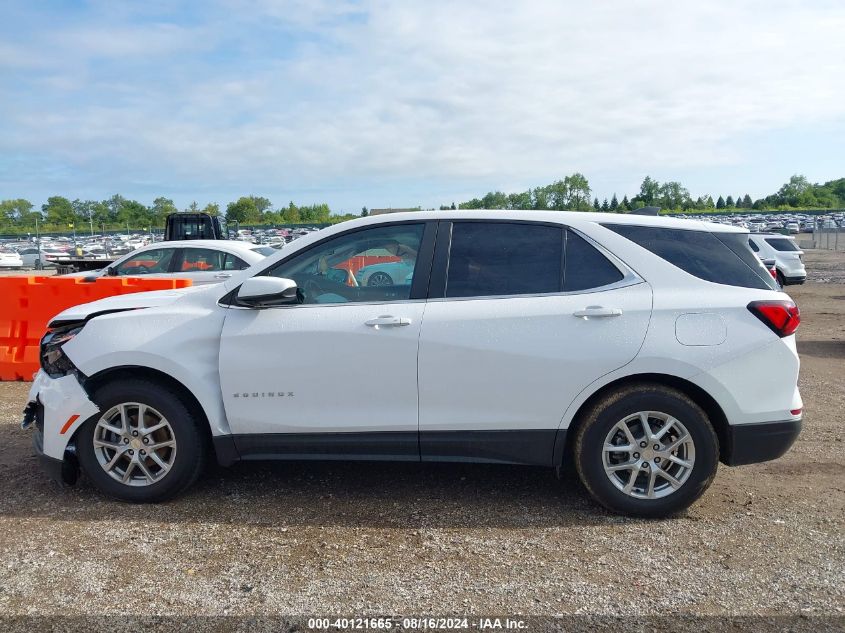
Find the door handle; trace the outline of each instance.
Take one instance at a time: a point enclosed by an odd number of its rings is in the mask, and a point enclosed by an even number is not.
[[[573,316],[587,319],[595,317],[614,317],[622,315],[622,310],[618,308],[608,308],[601,306],[589,306],[585,308],[574,312]]]
[[[364,325],[378,329],[380,327],[396,327],[407,326],[411,324],[411,319],[404,317],[397,317],[389,315],[384,315],[366,321]]]
[[[219,273],[214,275],[215,280],[216,279],[227,279],[231,277],[231,273]]]

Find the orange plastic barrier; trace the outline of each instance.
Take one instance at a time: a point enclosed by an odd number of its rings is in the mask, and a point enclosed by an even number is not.
[[[88,282],[78,277],[34,276],[9,276],[0,278],[0,381],[30,380],[39,367],[39,343],[51,318],[69,307],[111,296],[138,292],[179,288],[191,285],[190,279],[115,277],[98,278],[95,282]]]

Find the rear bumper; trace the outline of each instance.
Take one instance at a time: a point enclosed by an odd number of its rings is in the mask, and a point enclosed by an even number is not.
[[[763,462],[779,458],[788,451],[799,435],[802,427],[802,419],[737,425],[730,425],[728,431],[728,453],[722,457],[726,465],[735,466]]]
[[[799,285],[805,283],[806,279],[806,274],[802,276],[788,276],[784,275],[783,277],[784,281],[784,285]]]

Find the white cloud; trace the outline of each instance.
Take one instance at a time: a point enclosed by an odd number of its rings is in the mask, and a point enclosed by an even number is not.
[[[845,119],[845,5],[838,3],[731,1],[696,3],[649,0],[593,3],[571,2],[280,3],[230,3],[227,17],[211,17],[195,29],[160,23],[135,26],[101,24],[55,31],[51,89],[62,94],[62,72],[83,80],[89,98],[41,102],[21,110],[6,107],[13,123],[0,147],[72,164],[77,172],[170,184],[175,178],[188,189],[213,181],[240,189],[365,183],[376,190],[386,183],[437,181],[447,190],[473,183],[541,183],[574,171],[727,165],[743,160],[725,146],[744,135]],[[222,46],[239,60],[219,65],[202,54]],[[120,60],[120,67],[101,72],[92,59]]]

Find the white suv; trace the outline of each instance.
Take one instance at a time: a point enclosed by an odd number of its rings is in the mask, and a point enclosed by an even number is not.
[[[763,259],[775,259],[778,283],[782,286],[798,284],[803,284],[806,279],[806,271],[803,261],[803,252],[792,237],[779,234],[750,234],[749,239],[749,247]]]
[[[591,495],[616,512],[660,517],[685,508],[705,491],[721,461],[733,466],[777,458],[789,448],[800,431],[802,403],[797,386],[799,363],[793,334],[799,323],[799,312],[748,247],[748,233],[729,226],[643,216],[499,210],[393,214],[359,219],[312,234],[217,286],[121,296],[75,307],[56,316],[41,344],[42,367],[33,384],[23,426],[35,425],[34,443],[45,464],[67,482],[75,481],[78,464],[96,486],[113,497],[138,502],[163,500],[184,491],[199,475],[205,456],[213,454],[220,464],[259,459],[457,461],[542,465],[559,469],[571,460]],[[361,284],[354,274],[363,267],[401,262],[413,272],[378,285]]]

